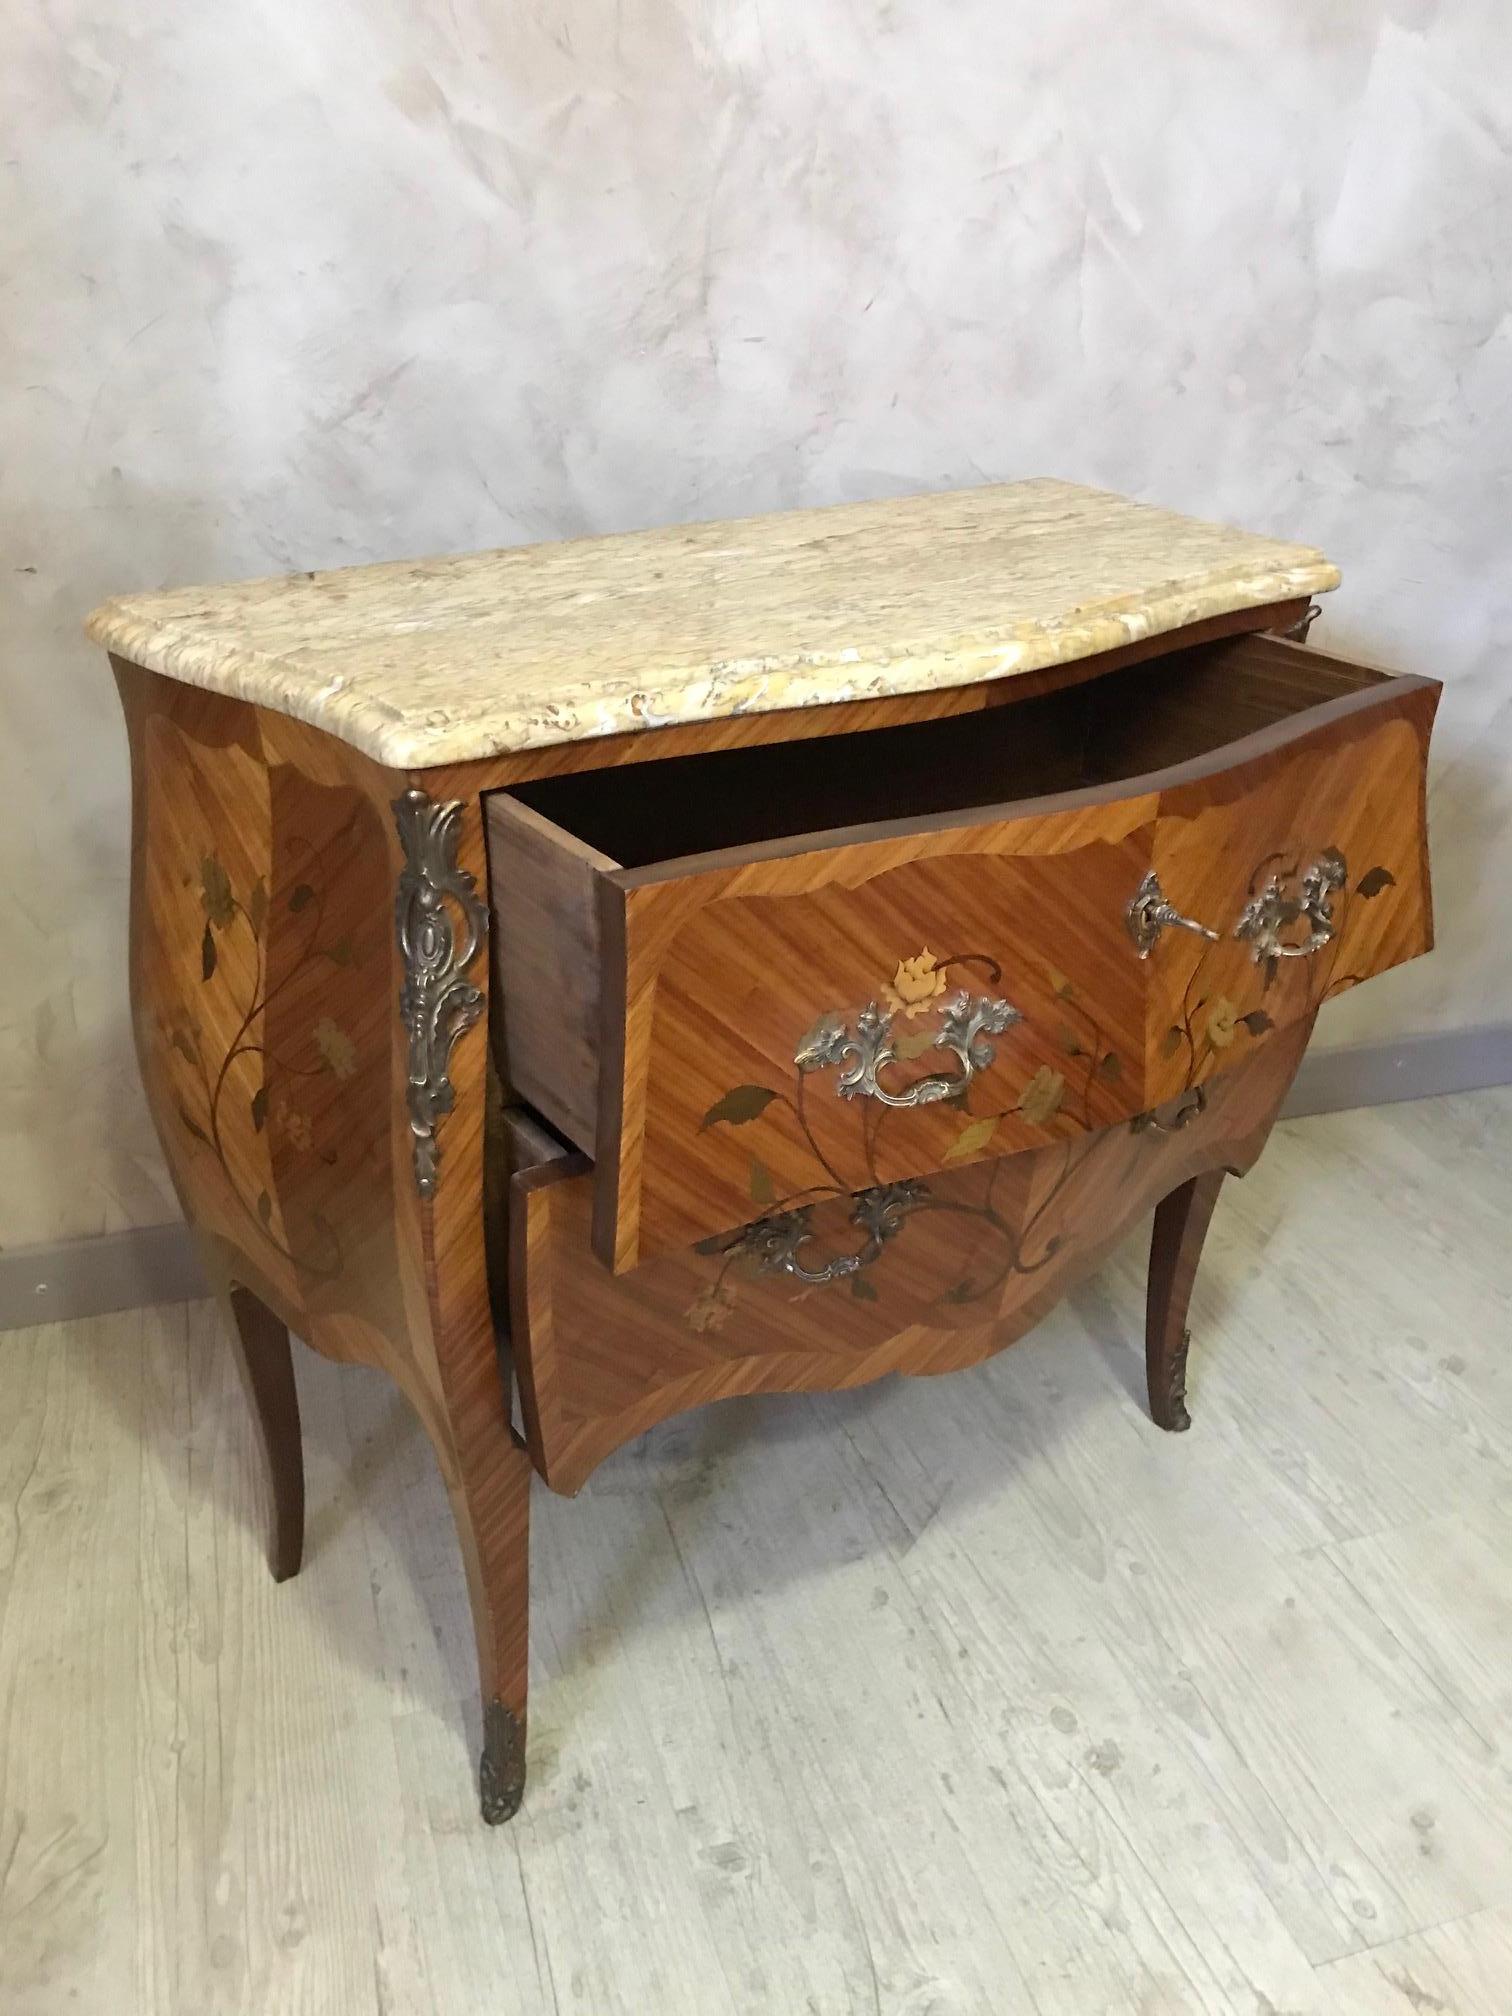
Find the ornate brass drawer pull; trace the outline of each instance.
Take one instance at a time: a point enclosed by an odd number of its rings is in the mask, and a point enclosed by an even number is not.
[[[929,1199],[928,1186],[919,1180],[907,1180],[858,1192],[850,1223],[867,1234],[864,1244],[854,1252],[836,1255],[817,1266],[805,1266],[800,1253],[813,1239],[812,1206],[772,1213],[745,1226],[732,1239],[716,1245],[727,1255],[738,1254],[751,1257],[762,1272],[785,1273],[807,1284],[822,1285],[860,1272],[879,1257],[886,1243],[899,1232],[908,1213]]]
[[[799,1046],[794,1061],[804,1074],[843,1063],[836,1088],[841,1098],[870,1097],[891,1108],[914,1108],[936,1103],[962,1094],[977,1073],[989,1068],[996,1052],[988,1037],[1001,1034],[1023,1017],[1006,999],[970,995],[964,989],[948,1003],[932,1046],[952,1053],[960,1062],[959,1072],[921,1077],[899,1093],[891,1093],[880,1083],[880,1073],[897,1060],[892,1014],[880,1012],[874,1001],[858,1016],[854,1033],[837,1014],[825,1015]]]
[[[1145,876],[1126,907],[1125,921],[1140,958],[1147,959],[1156,945],[1163,930],[1168,927],[1180,928],[1214,942],[1220,934],[1175,909],[1165,896],[1157,872],[1152,868]]]
[[[1178,1133],[1205,1113],[1207,1106],[1207,1091],[1202,1085],[1196,1085],[1183,1092],[1163,1109],[1152,1109],[1135,1115],[1130,1122],[1130,1131],[1137,1134],[1149,1131],[1165,1135]]]
[[[1345,885],[1348,873],[1345,858],[1337,848],[1325,848],[1299,876],[1295,869],[1272,874],[1263,888],[1249,900],[1232,929],[1233,939],[1251,944],[1254,962],[1309,957],[1331,942],[1336,930],[1332,898]],[[1148,958],[1165,927],[1175,926],[1216,942],[1221,934],[1176,910],[1166,897],[1154,868],[1146,874],[1125,910],[1125,922],[1141,959]],[[1310,930],[1301,942],[1284,940],[1280,933],[1305,920]]]
[[[1302,872],[1295,895],[1288,893],[1285,882],[1293,878],[1272,875],[1262,890],[1247,904],[1234,929],[1235,938],[1250,943],[1256,964],[1272,958],[1289,959],[1309,957],[1330,943],[1337,928],[1331,901],[1347,880],[1346,862],[1338,850],[1329,847]],[[1283,941],[1281,932],[1305,920],[1309,927],[1307,939],[1297,942]]]

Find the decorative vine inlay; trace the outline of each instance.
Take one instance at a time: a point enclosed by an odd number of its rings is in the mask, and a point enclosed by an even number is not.
[[[794,1117],[816,1166],[816,1182],[784,1198],[760,1158],[751,1158],[751,1191],[764,1214],[734,1232],[703,1241],[695,1250],[719,1263],[715,1277],[685,1313],[689,1327],[701,1333],[720,1329],[737,1306],[736,1281],[786,1275],[815,1288],[847,1281],[852,1295],[869,1300],[878,1294],[869,1273],[914,1214],[945,1207],[922,1178],[882,1184],[876,1159],[881,1130],[894,1113],[951,1103],[961,1112],[961,1126],[944,1162],[984,1156],[1006,1114],[971,1112],[973,1081],[996,1060],[994,1038],[1010,1034],[1024,1019],[1003,995],[952,985],[952,968],[982,971],[995,991],[1003,980],[1000,964],[981,952],[939,959],[926,948],[898,962],[893,976],[852,1019],[831,1009],[822,1013],[795,1047],[792,1089],[749,1084],[732,1087],[703,1116],[702,1127],[748,1127],[779,1107]],[[1250,876],[1244,904],[1227,934],[1184,915],[1169,902],[1154,869],[1146,875],[1124,912],[1131,942],[1141,960],[1155,954],[1164,929],[1177,927],[1205,941],[1160,1049],[1167,1060],[1187,1053],[1182,1085],[1172,1099],[1127,1121],[1131,1132],[1156,1136],[1182,1131],[1207,1110],[1205,1079],[1235,1042],[1262,1039],[1276,1024],[1263,1002],[1283,961],[1308,959],[1339,940],[1348,899],[1372,899],[1395,882],[1387,868],[1373,867],[1349,890],[1345,856],[1329,846],[1305,863],[1267,854]],[[983,1219],[1003,1236],[1003,1257],[990,1278],[953,1283],[940,1300],[957,1304],[987,1300],[1011,1274],[1036,1273],[1059,1251],[1060,1239],[1048,1226],[1071,1185],[1115,1128],[1095,1126],[1092,1093],[1099,1079],[1117,1079],[1122,1061],[1105,1039],[1098,1017],[1063,975],[1053,975],[1054,995],[1080,1032],[1062,1032],[1067,1068],[1077,1068],[1078,1084],[1068,1104],[1068,1072],[1042,1063],[1027,1073],[1012,1112],[1043,1129],[1062,1115],[1070,1125],[1058,1174],[1025,1223],[1016,1230],[993,1207],[993,1183],[1002,1158],[984,1163],[983,1193],[975,1203],[954,1199],[947,1208]],[[852,1192],[814,1134],[805,1101],[807,1084],[830,1073],[839,1098],[856,1103],[870,1187]],[[1209,960],[1225,937],[1248,944],[1260,973],[1260,1001],[1244,1009],[1222,993],[1202,991]],[[810,1258],[817,1204],[846,1196],[854,1200],[849,1222],[867,1235],[855,1251]],[[1326,963],[1308,978],[1303,1014],[1355,981]],[[960,1068],[896,1083],[895,1072],[940,1050],[955,1058]]]
[[[187,1006],[160,1019],[160,1031],[168,1049],[189,1065],[198,1080],[198,1096],[178,1098],[177,1115],[191,1140],[212,1152],[240,1210],[264,1242],[303,1273],[318,1279],[335,1279],[343,1266],[342,1243],[336,1228],[318,1211],[309,1217],[310,1240],[293,1241],[281,1227],[270,1188],[245,1174],[252,1139],[267,1134],[288,1154],[333,1165],[338,1150],[321,1135],[306,1087],[324,1075],[347,1080],[358,1070],[358,1053],[349,1035],[329,1013],[308,1027],[308,1055],[273,1053],[266,1025],[269,1006],[323,965],[346,967],[355,960],[350,938],[326,931],[326,882],[313,847],[297,839],[290,846],[309,865],[293,884],[271,889],[264,875],[238,890],[217,852],[206,852],[198,862],[199,899],[204,918],[198,964],[200,985],[207,990],[228,986],[223,950],[234,934],[244,934],[252,955],[252,981],[228,1040],[222,1037],[210,1055],[204,1022]],[[295,949],[274,981],[268,975],[268,940],[275,922]],[[349,849],[357,824],[356,813],[319,855],[328,871]]]
[[[715,1278],[686,1312],[686,1322],[698,1333],[720,1329],[736,1306],[736,1281],[786,1275],[815,1288],[846,1280],[854,1298],[876,1299],[870,1271],[917,1213],[946,1208],[985,1220],[1003,1235],[1005,1260],[1001,1271],[986,1282],[956,1282],[943,1299],[959,1303],[985,1299],[1011,1271],[1036,1272],[1059,1247],[1054,1238],[1030,1258],[1030,1244],[1073,1171],[1069,1166],[1017,1237],[991,1201],[992,1163],[982,1201],[946,1203],[919,1177],[884,1184],[876,1172],[881,1131],[895,1113],[950,1103],[960,1112],[961,1125],[945,1161],[973,1158],[986,1150],[1004,1115],[971,1113],[970,1095],[975,1079],[996,1060],[994,1038],[1011,1032],[1024,1018],[1004,997],[951,984],[952,973],[982,972],[994,991],[1002,982],[1002,967],[986,953],[962,953],[939,959],[927,949],[898,961],[893,976],[851,1021],[834,1011],[823,1013],[795,1047],[792,1090],[745,1084],[731,1089],[705,1114],[702,1126],[744,1127],[778,1106],[794,1116],[822,1178],[795,1196],[780,1199],[765,1164],[752,1157],[752,1199],[771,1208],[747,1225],[703,1242],[695,1250],[719,1261]],[[831,1073],[837,1096],[855,1105],[864,1158],[874,1181],[852,1193],[814,1135],[806,1103],[808,1084]],[[1091,1135],[1091,1091],[1098,1077],[1115,1078],[1122,1065],[1068,979],[1057,974],[1054,991],[1066,1013],[1082,1022],[1082,1033],[1067,1044],[1067,1062],[1081,1066],[1082,1136]],[[1042,1064],[1028,1072],[1012,1110],[1033,1126],[1045,1127],[1063,1110],[1069,1089],[1066,1072]],[[825,1199],[852,1198],[850,1223],[866,1235],[858,1249],[809,1262],[804,1250],[815,1238],[814,1211]],[[918,1062],[937,1050],[955,1057],[959,1071],[924,1074],[895,1091],[880,1085],[879,1073]]]

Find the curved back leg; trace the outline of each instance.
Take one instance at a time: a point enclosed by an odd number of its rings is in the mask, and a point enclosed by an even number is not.
[[[299,1408],[288,1330],[259,1297],[238,1283],[226,1282],[218,1286],[218,1295],[260,1440],[270,1501],[269,1559],[274,1581],[284,1581],[297,1573],[301,1565],[304,1533],[305,1487]]]
[[[1146,1351],[1148,1393],[1151,1416],[1159,1427],[1177,1433],[1191,1426],[1185,1398],[1186,1370],[1190,1335],[1186,1321],[1194,1281],[1208,1227],[1226,1171],[1220,1168],[1193,1177],[1163,1199],[1156,1209],[1152,1234],[1147,1292]]]

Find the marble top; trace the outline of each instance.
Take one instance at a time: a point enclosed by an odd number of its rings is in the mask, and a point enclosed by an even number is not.
[[[119,597],[93,612],[88,634],[117,654],[176,679],[258,703],[316,725],[393,768],[422,768],[678,723],[970,685],[1077,659],[1214,616],[1334,588],[1339,573],[1316,549],[1244,533],[1066,482],[1038,479],[999,486],[479,553]]]

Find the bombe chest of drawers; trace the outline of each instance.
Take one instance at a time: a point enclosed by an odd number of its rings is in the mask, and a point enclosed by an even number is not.
[[[413,1404],[440,1460],[460,1536],[479,1648],[484,1818],[508,1818],[524,1790],[530,1485],[574,1492],[606,1454],[672,1413],[736,1394],[849,1385],[970,1365],[1015,1340],[1140,1217],[1154,1213],[1146,1342],[1153,1418],[1183,1428],[1188,1295],[1220,1183],[1258,1156],[1324,1002],[1431,944],[1423,775],[1438,685],[1345,662],[1304,642],[1312,596],[1338,581],[1322,555],[1054,481],[115,600],[90,620],[116,663],[134,769],[131,984],[141,1071],[172,1176],[224,1308],[268,1463],[274,1574],[293,1574],[302,1554],[303,1472],[289,1330],[329,1357],[383,1366]]]

